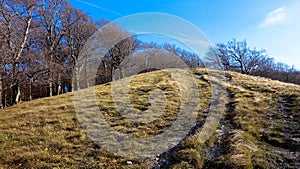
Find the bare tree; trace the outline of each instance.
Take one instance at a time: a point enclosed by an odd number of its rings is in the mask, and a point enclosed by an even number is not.
[[[77,64],[81,50],[88,40],[98,29],[91,19],[84,13],[81,11],[70,6],[68,6],[65,10],[65,14],[63,20],[63,26],[65,27],[65,31],[66,37],[65,35],[67,50],[66,52],[68,56],[67,61],[69,65],[69,72],[73,72],[75,82],[73,84],[73,90],[77,90],[80,89],[78,72],[81,72],[78,70],[72,71],[78,67],[75,67],[76,63]],[[90,86],[89,85],[86,79],[86,87]]]
[[[32,32],[32,28],[33,14],[35,9],[35,5],[34,1],[29,0],[23,1],[11,0],[13,1],[7,1],[3,0],[1,3],[1,21],[4,26],[3,34],[6,45],[4,45],[6,50],[5,54],[6,56],[6,65],[11,69],[10,73],[11,77],[11,82],[10,86],[13,90],[13,101],[16,105],[20,100],[21,95],[20,86],[21,76],[20,78],[21,67],[23,66],[22,62],[22,58],[26,49],[26,44],[28,44],[28,38]]]
[[[107,82],[112,80],[112,75],[114,71],[115,71],[125,58],[138,49],[140,42],[132,35],[124,30],[123,30],[116,25],[112,23],[107,23],[103,25],[101,25],[101,29],[98,33],[97,36],[96,41],[100,46],[102,55],[104,56],[101,61],[101,66],[102,70],[99,70],[98,74],[101,74],[105,76],[107,81],[103,81],[103,82]]]
[[[52,96],[54,87],[53,85],[55,82],[55,76],[57,76],[57,70],[60,67],[56,67],[61,59],[61,46],[62,40],[64,36],[64,29],[65,29],[61,23],[64,8],[68,3],[64,0],[40,0],[38,6],[38,11],[40,15],[40,20],[41,28],[39,33],[41,42],[40,41],[41,46],[40,46],[43,51],[44,49],[44,58],[47,58],[48,64],[48,73],[49,81],[48,79],[49,89],[49,96]]]
[[[142,44],[141,47],[143,50],[152,49],[160,49],[165,51],[178,57],[178,58],[183,60],[185,64],[189,66],[190,68],[203,67],[205,66],[199,56],[195,53],[191,52],[176,46],[176,45],[168,43],[164,43],[161,45],[156,44],[152,42],[147,44],[145,43]]]
[[[206,57],[211,65],[214,65],[219,67],[223,69],[224,70],[231,70],[236,71],[247,74],[251,74],[254,70],[258,68],[259,63],[260,59],[266,57],[266,53],[264,49],[259,51],[254,48],[255,49],[250,49],[250,48],[247,44],[246,40],[242,41],[237,41],[234,39],[226,44],[219,43],[213,48],[209,50]]]
[[[213,48],[210,48],[206,55],[207,65],[212,68],[223,70],[231,70],[232,65],[230,64],[232,63],[231,58],[228,53],[227,50],[227,46],[224,44],[220,43],[215,45],[217,46]]]
[[[253,50],[249,49],[247,56],[243,63],[244,64],[243,68],[244,66],[244,72],[247,74],[252,74],[258,69],[260,69],[260,60],[263,60],[264,58],[268,58],[265,50],[262,50],[258,51],[254,48]]]

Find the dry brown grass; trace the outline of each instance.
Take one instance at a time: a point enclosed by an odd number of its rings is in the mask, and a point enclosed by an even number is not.
[[[291,142],[291,139],[299,139],[299,120],[300,86],[288,84],[263,78],[249,76],[231,72],[226,72],[227,82],[220,81],[220,72],[206,69],[197,69],[193,71],[197,78],[196,82],[200,89],[199,94],[200,99],[195,113],[200,121],[206,117],[213,94],[211,86],[211,82],[218,84],[226,92],[219,95],[221,104],[209,113],[216,113],[211,117],[212,124],[218,124],[222,114],[221,124],[214,126],[209,125],[206,130],[225,130],[222,126],[228,123],[229,127],[220,141],[215,131],[213,135],[201,131],[203,126],[199,126],[191,136],[187,137],[175,154],[169,167],[178,168],[199,168],[207,166],[239,168],[266,168],[279,167],[275,160],[283,158],[280,154],[273,152],[274,148],[280,148],[286,151],[295,151],[299,153],[299,143]],[[154,164],[153,159],[138,159],[118,156],[105,150],[97,145],[88,137],[78,121],[73,104],[74,92],[59,96],[35,100],[30,102],[25,102],[15,106],[0,110],[0,168],[147,168]],[[139,120],[146,122],[137,124],[121,116],[113,102],[121,102],[125,99],[120,96],[112,98],[111,91],[111,84],[102,85],[80,91],[95,90],[97,105],[108,123],[115,131],[131,135],[137,138],[147,138],[163,132],[175,121],[180,107],[185,98],[181,98],[180,86],[163,70],[135,76],[131,81],[129,89],[130,97],[133,107],[126,108],[121,111],[128,112],[140,111],[144,113]],[[223,142],[226,150],[219,156],[210,160],[207,153],[216,145],[217,141]],[[152,110],[151,105],[159,103],[165,99],[165,103]],[[165,98],[161,97],[159,93],[155,93],[155,89],[162,89]],[[164,106],[166,107],[164,112],[157,111]],[[120,85],[114,89],[121,89],[125,86]],[[133,165],[128,165],[126,161],[132,161]],[[85,100],[92,99],[87,94]],[[198,78],[199,74],[203,78]]]

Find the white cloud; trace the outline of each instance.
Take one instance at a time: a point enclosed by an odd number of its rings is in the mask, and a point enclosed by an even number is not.
[[[267,26],[274,25],[283,21],[286,17],[285,7],[282,7],[277,9],[273,11],[272,11],[266,16],[264,20],[259,26],[259,28],[262,28]]]

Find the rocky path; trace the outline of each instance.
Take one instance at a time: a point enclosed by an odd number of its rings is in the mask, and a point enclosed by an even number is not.
[[[226,111],[220,120],[219,125],[219,129],[216,130],[216,135],[217,135],[215,143],[215,145],[211,148],[207,150],[207,159],[204,164],[204,168],[216,168],[220,167],[217,163],[219,157],[224,156],[226,153],[226,144],[225,140],[231,133],[234,128],[235,128],[233,122],[232,124],[232,119],[236,116],[235,107],[236,103],[234,100],[234,94],[228,90],[227,89],[228,101],[226,104]]]
[[[296,169],[300,168],[300,125],[299,108],[299,97],[291,95],[293,96],[282,96],[278,98],[279,115],[275,119],[271,119],[275,121],[280,121],[282,125],[281,129],[279,131],[279,137],[284,141],[280,142],[275,140],[271,140],[268,138],[263,139],[272,147],[272,151],[276,157],[276,160],[271,162],[281,168],[291,168]]]

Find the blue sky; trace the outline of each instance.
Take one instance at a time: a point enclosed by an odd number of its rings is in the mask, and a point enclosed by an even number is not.
[[[137,13],[150,12],[157,12],[171,14],[184,19],[193,24],[200,29],[213,44],[221,42],[224,43],[235,38],[239,40],[247,39],[250,46],[259,49],[266,49],[269,55],[278,61],[286,63],[290,65],[295,65],[297,69],[300,69],[300,40],[300,1],[294,0],[69,0],[74,6],[84,11],[94,18],[99,19],[105,18],[113,21],[122,17]]]

